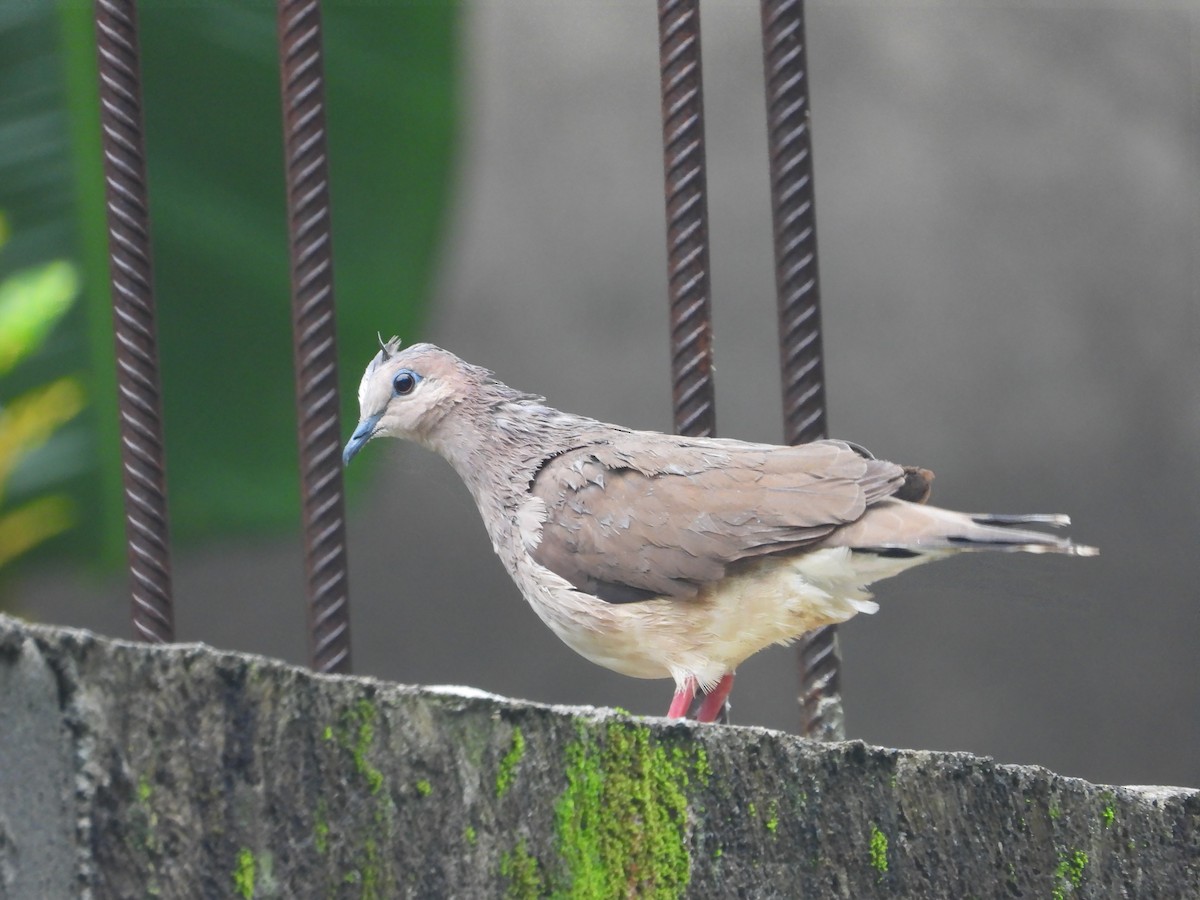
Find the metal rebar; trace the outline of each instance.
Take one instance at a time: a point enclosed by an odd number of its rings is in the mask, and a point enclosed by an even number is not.
[[[674,422],[677,433],[690,436],[714,436],[715,423],[706,174],[699,0],[658,0],[661,91],[668,263],[668,289]],[[718,720],[729,722],[729,704],[724,705]],[[698,698],[690,713],[694,718],[703,698]]]
[[[148,642],[171,642],[174,637],[164,451],[146,176],[136,7],[133,0],[95,0],[95,16],[103,159],[117,379],[128,563],[130,574],[134,636]]]
[[[349,672],[351,665],[347,567],[337,379],[331,237],[320,10],[318,0],[278,0],[277,8],[291,268],[293,334],[306,578],[312,668],[321,672]]]
[[[785,441],[791,445],[819,439],[827,436],[811,137],[811,116],[807,90],[804,0],[761,0],[767,114]],[[844,721],[840,695],[840,656],[835,625],[806,634],[799,643],[801,730],[805,736],[826,740],[844,739]]]
[[[667,233],[672,375],[675,427],[680,434],[709,437],[715,433],[715,401],[712,373],[712,333],[709,288],[709,265],[699,6],[698,0],[658,0]]]

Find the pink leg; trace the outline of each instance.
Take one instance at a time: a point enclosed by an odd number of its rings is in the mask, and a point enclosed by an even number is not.
[[[697,684],[694,678],[689,677],[682,686],[678,687],[673,697],[667,716],[671,718],[685,718],[697,690]]]
[[[734,678],[734,673],[727,673],[710,692],[706,693],[697,716],[697,722],[715,722],[719,716],[732,689]]]

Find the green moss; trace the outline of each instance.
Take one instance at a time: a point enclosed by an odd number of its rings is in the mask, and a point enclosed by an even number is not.
[[[248,849],[243,848],[239,853],[232,875],[236,892],[245,900],[252,900],[255,890],[255,859],[253,853]]]
[[[757,817],[757,805],[752,801],[748,803],[747,808],[748,814],[752,817]]]
[[[515,774],[515,770],[523,757],[526,747],[525,740],[520,727],[513,727],[512,740],[510,748],[501,761],[496,780],[496,795],[498,799],[503,798],[512,786]]]
[[[1051,892],[1051,900],[1064,900],[1068,889],[1073,891],[1078,889],[1082,883],[1085,870],[1089,860],[1088,854],[1080,850],[1074,850],[1059,853],[1059,863],[1055,870],[1055,877],[1056,883]]]
[[[1059,863],[1055,871],[1056,877],[1069,883],[1072,887],[1077,888],[1081,885],[1084,873],[1089,860],[1088,854],[1080,850],[1075,850],[1068,853],[1061,853]]]
[[[373,838],[367,838],[363,845],[363,852],[357,867],[346,873],[342,879],[342,884],[358,886],[357,896],[363,900],[380,900],[391,895],[385,884],[385,874],[380,867],[380,853],[377,841]]]
[[[702,745],[695,748],[695,760],[694,767],[695,773],[702,786],[707,787],[712,774],[706,750]]]
[[[364,844],[365,864],[359,867],[362,877],[362,900],[379,900],[383,895],[381,891],[381,875],[379,865],[379,851],[377,841],[373,838],[368,838]]]
[[[314,819],[313,831],[314,835],[314,845],[318,852],[323,855],[328,851],[328,840],[330,829],[327,819],[327,811],[323,798],[318,804]]]
[[[1048,813],[1051,820],[1058,820],[1062,815],[1061,807],[1055,802],[1051,802]]]
[[[680,769],[686,775],[695,777],[702,784],[707,786],[710,773],[707,762],[707,756],[702,746],[691,746],[685,747],[676,745],[671,747],[669,757],[673,767]]]
[[[370,758],[376,738],[377,708],[370,699],[362,698],[341,713],[336,724],[325,729],[326,740],[331,740],[348,756],[354,771],[365,783],[371,797],[371,823],[338,833],[338,847],[348,849],[353,855],[352,867],[341,876],[342,884],[356,886],[355,896],[367,900],[376,900],[394,895],[393,874],[380,849],[395,840],[395,801],[390,792],[383,790],[385,782],[384,774],[373,765]],[[331,831],[323,806],[319,806],[314,826],[314,843],[320,853],[328,851]],[[423,795],[432,791],[432,784],[424,781],[417,783],[417,791]],[[353,780],[345,778],[347,785]]]
[[[600,742],[584,731],[567,749],[566,772],[568,787],[556,806],[557,843],[566,867],[566,885],[557,895],[575,898],[603,898],[633,896],[678,897],[685,893],[691,875],[687,831],[687,789],[693,777],[706,778],[696,753],[674,752],[652,739],[648,727],[612,722],[604,726]]]
[[[153,792],[152,786],[147,777],[141,776],[138,781],[134,791],[136,800],[130,811],[129,820],[128,843],[144,861],[145,871],[145,889],[147,896],[161,896],[161,886],[158,881],[158,873],[160,862],[163,858],[162,845],[157,831],[158,819],[157,813],[151,803]]]
[[[768,813],[768,817],[765,823],[766,830],[774,836],[778,827],[778,806],[777,801],[773,799],[769,804]]]
[[[377,712],[375,708],[367,699],[359,699],[353,710],[353,718],[357,723],[357,732],[355,745],[353,751],[356,771],[366,779],[371,793],[379,793],[383,784],[383,774],[369,762],[366,754],[374,739],[374,724]]]
[[[467,825],[464,829],[463,834],[464,840],[471,846],[475,846],[477,842],[477,832],[473,825]]]
[[[501,874],[508,882],[505,893],[506,900],[538,900],[546,895],[546,884],[537,858],[530,854],[523,837],[513,850],[504,854],[501,860],[500,869]]]
[[[869,846],[871,866],[882,874],[887,872],[889,867],[887,855],[888,847],[888,840],[886,836],[876,825],[872,824]]]
[[[384,779],[382,772],[372,765],[368,757],[368,752],[375,738],[375,722],[378,712],[370,700],[363,698],[343,713],[337,727],[327,726],[323,732],[325,740],[336,740],[339,745],[351,754],[356,772],[366,780],[368,788],[373,795],[379,793],[383,787]]]
[[[1106,792],[1100,796],[1105,805],[1101,813],[1101,818],[1104,828],[1107,829],[1111,827],[1115,820],[1115,809],[1114,802],[1115,798],[1112,793]]]
[[[432,785],[428,780],[422,779],[416,782],[416,791],[423,797],[428,797],[432,792]]]
[[[133,830],[139,843],[140,849],[149,854],[157,854],[160,848],[156,833],[157,821],[157,814],[150,804],[153,792],[152,787],[147,778],[143,776],[139,780],[136,787],[136,806],[130,822],[135,826]]]

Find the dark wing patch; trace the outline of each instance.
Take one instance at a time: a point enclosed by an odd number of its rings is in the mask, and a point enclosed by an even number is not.
[[[927,502],[932,491],[933,472],[927,469],[913,466],[904,466],[904,472],[905,478],[903,483],[893,496],[898,499],[910,502],[923,504]]]
[[[592,594],[609,603],[620,604],[646,601],[661,596],[659,592],[624,584],[585,578],[583,584],[576,584],[575,587],[588,593]]]
[[[581,590],[613,603],[635,602],[662,596],[678,598],[694,597],[703,585],[723,579],[729,566],[737,561],[799,549],[823,538],[837,527],[860,517],[870,504],[891,494],[904,483],[904,470],[893,464],[866,458],[847,445],[828,441],[787,448],[630,433],[612,442],[573,449],[549,460],[535,476],[530,491],[547,505],[541,543],[532,552],[533,559]]]

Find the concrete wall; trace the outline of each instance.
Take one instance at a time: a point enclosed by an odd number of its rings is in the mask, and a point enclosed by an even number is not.
[[[1105,787],[970,755],[891,750],[854,742],[823,746],[761,729],[688,725],[594,709],[538,706],[461,689],[420,689],[359,678],[322,677],[261,657],[212,651],[201,645],[155,647],[103,640],[82,631],[28,627],[0,615],[0,898],[114,897],[597,897],[643,896],[860,898],[875,897],[1179,897],[1200,895],[1200,792],[1181,789]]]

